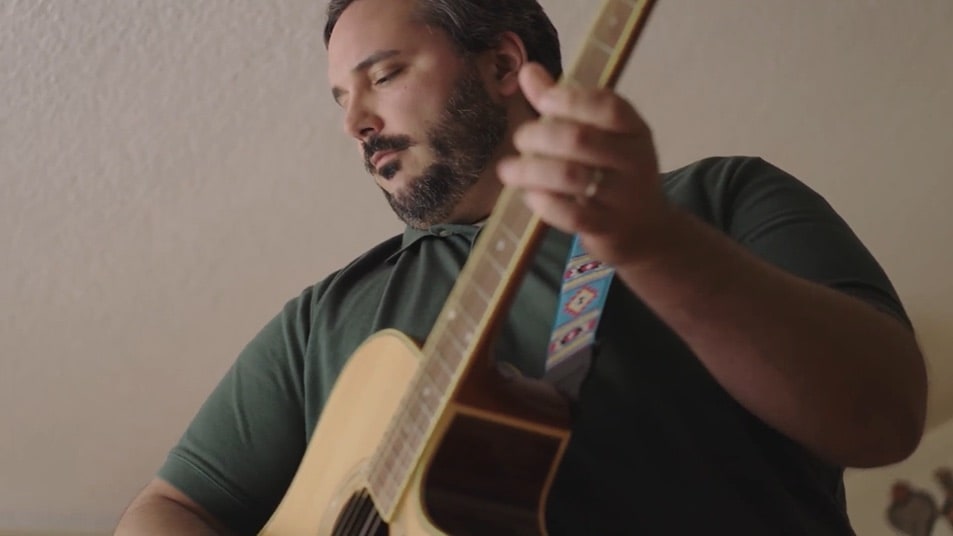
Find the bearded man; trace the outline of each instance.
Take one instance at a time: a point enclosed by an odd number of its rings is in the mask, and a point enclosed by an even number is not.
[[[903,308],[884,272],[848,227],[821,197],[785,172],[758,158],[712,157],[660,174],[651,131],[631,104],[614,92],[554,84],[562,72],[556,32],[535,0],[331,0],[325,34],[331,92],[367,169],[407,229],[296,296],[248,345],[199,412],[154,479],[128,508],[118,528],[120,534],[253,534],[265,524],[289,486],[338,374],[355,348],[375,331],[391,327],[424,341],[504,185],[520,189],[527,204],[549,227],[500,334],[497,357],[531,378],[545,375],[546,348],[571,238],[577,236],[590,255],[615,269],[595,352],[575,402],[571,440],[548,497],[545,516],[548,534],[851,534],[842,481],[843,468],[885,465],[905,458],[917,445],[924,427],[926,384],[923,360]]]

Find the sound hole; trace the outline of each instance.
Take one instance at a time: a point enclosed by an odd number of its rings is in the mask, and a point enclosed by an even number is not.
[[[332,536],[388,536],[389,532],[387,524],[383,522],[375,507],[371,498],[366,490],[362,490],[351,496],[339,515],[332,531]]]

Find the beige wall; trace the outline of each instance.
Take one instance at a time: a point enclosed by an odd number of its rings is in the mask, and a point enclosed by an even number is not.
[[[133,492],[148,479],[203,398],[247,340],[289,297],[399,227],[338,130],[338,118],[327,95],[320,30],[324,3],[311,0],[98,0],[53,2],[0,0],[0,408],[0,529],[108,529]],[[953,196],[953,3],[948,1],[826,0],[662,0],[621,84],[654,127],[662,161],[669,168],[709,154],[758,153],[791,170],[830,199],[882,261],[894,279],[917,326],[932,368],[931,424],[953,415],[950,318],[953,314],[953,222],[947,213]],[[565,37],[570,58],[592,9],[592,1],[545,0]]]

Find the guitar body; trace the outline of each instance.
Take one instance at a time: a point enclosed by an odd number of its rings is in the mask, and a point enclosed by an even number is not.
[[[469,382],[463,383],[446,407],[392,515],[375,518],[381,523],[376,530],[364,525],[375,522],[373,501],[366,495],[368,463],[382,439],[408,388],[422,358],[415,343],[395,330],[385,330],[368,339],[350,358],[334,387],[294,479],[285,496],[261,534],[267,536],[300,535],[420,535],[443,534],[545,535],[544,506],[549,488],[569,437],[568,404],[558,393],[542,383],[515,376],[504,378],[492,367],[479,367],[486,360],[475,360]],[[495,387],[480,384],[492,381]]]

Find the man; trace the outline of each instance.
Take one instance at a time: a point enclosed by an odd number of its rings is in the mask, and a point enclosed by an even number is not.
[[[557,36],[535,0],[331,0],[326,36],[332,92],[368,169],[407,228],[403,236],[386,241],[294,299],[244,350],[159,472],[124,514],[118,532],[126,534],[255,533],[270,516],[292,478],[329,392],[348,355],[367,335],[392,326],[422,341],[504,184],[522,189],[528,206],[551,226],[501,336],[499,356],[528,375],[540,376],[570,235],[577,234],[588,251],[617,270],[599,333],[600,345],[574,409],[573,437],[549,497],[546,520],[551,534],[690,534],[728,531],[741,534],[849,534],[841,476],[843,466],[877,466],[902,460],[916,448],[924,423],[926,382],[923,362],[906,316],[885,275],[844,223],[819,196],[779,169],[755,158],[711,158],[660,176],[650,131],[631,105],[614,93],[553,85],[560,69]]]

